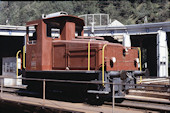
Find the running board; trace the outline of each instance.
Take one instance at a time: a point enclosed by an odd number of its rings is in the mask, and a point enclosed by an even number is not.
[[[101,91],[91,90],[86,91],[89,93],[100,94],[109,94],[109,92],[105,91]]]

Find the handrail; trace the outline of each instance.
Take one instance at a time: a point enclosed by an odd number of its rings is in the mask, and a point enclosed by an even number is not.
[[[34,78],[26,78],[24,77],[20,78],[6,77],[2,77],[1,75],[0,79],[8,78],[15,79],[19,79],[26,80],[30,81],[28,80],[33,81],[42,81],[42,83],[45,79],[46,82],[53,82],[66,83],[70,83],[85,84],[104,84],[100,81],[82,81],[68,80],[58,80],[54,79],[56,80],[52,79],[48,79]],[[166,87],[164,86],[170,87],[170,85],[162,85],[158,84],[160,85],[156,84],[136,84],[122,83],[117,83],[109,82],[105,82],[105,84],[119,85],[134,86],[144,86],[148,87],[146,86],[150,87],[148,86],[155,87]],[[169,76],[168,78],[167,76],[166,78],[170,80]]]
[[[138,47],[139,54],[139,58],[140,68],[140,72],[142,70],[141,61],[141,51],[140,47]],[[140,82],[139,83],[143,82],[142,81],[142,76],[140,76]]]
[[[25,65],[25,44],[23,47],[23,68],[25,69],[26,68]]]
[[[140,72],[142,70],[141,63],[141,51],[140,47],[138,47],[139,54],[139,58],[140,68]]]
[[[105,44],[102,49],[102,82],[103,84],[102,85],[104,86],[104,50],[107,45],[108,44]]]
[[[18,79],[18,56],[21,51],[22,50],[19,50],[16,55],[16,75]]]
[[[45,106],[46,98],[46,82],[52,82],[67,83],[71,83],[86,84],[104,84],[100,81],[81,81],[65,80],[59,80],[49,79],[45,79],[29,78],[12,78],[15,79],[27,80],[42,81],[43,83],[43,96],[42,94],[43,98],[42,96],[43,102],[42,100],[42,105]],[[140,86],[149,87],[147,86],[152,87],[157,87],[155,88],[161,87],[159,88],[164,87],[162,88],[166,87],[170,88],[170,85],[162,85],[158,84],[160,85],[144,84],[136,84],[118,83],[120,84],[116,83],[116,84],[112,82],[105,82],[105,84],[109,84],[112,85],[112,109],[113,113],[114,113],[115,99],[115,94],[114,96],[115,89],[114,85],[134,86],[138,86],[142,87]],[[1,82],[1,86],[0,87],[1,87],[0,98],[2,98],[3,94],[3,86],[4,88],[3,82]],[[7,77],[0,76],[0,80],[3,81],[4,77],[5,78]],[[169,79],[170,81],[170,76]],[[19,53],[18,51],[17,53]]]
[[[90,71],[90,40],[88,43],[88,71]]]

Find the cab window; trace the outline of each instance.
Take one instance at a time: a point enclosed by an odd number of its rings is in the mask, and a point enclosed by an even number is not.
[[[47,37],[55,38],[59,38],[60,29],[57,29],[57,25],[54,23],[48,23],[46,24],[47,26]]]
[[[36,44],[37,40],[37,25],[33,25],[35,26],[29,26],[27,27],[28,39],[28,43],[31,44]]]

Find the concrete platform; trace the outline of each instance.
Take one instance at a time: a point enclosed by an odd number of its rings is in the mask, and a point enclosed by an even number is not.
[[[6,103],[6,101],[10,102],[11,103],[15,103],[15,105],[19,105],[21,104],[25,106],[31,105],[32,106],[38,106],[42,108],[43,107],[51,109],[61,110],[70,111],[74,111],[76,113],[112,113],[112,106],[103,105],[101,106],[91,106],[86,104],[80,103],[63,102],[59,101],[49,100],[45,100],[38,98],[27,97],[23,96],[19,96],[12,94],[7,93],[3,93],[1,96],[0,101],[2,103],[2,102]],[[117,113],[145,113],[142,111],[134,110],[119,108],[120,107],[115,107],[114,112]],[[3,104],[0,105],[1,106]]]

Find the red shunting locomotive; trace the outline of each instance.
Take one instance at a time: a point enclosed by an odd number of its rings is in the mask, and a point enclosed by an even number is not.
[[[26,41],[26,66],[25,75],[23,75],[27,78],[36,78],[49,79],[64,80],[87,81],[101,81],[103,84],[93,85],[82,84],[56,83],[48,83],[47,91],[56,90],[66,93],[75,93],[80,95],[89,94],[99,97],[107,96],[112,94],[112,85],[108,84],[104,84],[105,82],[124,83],[135,84],[135,76],[144,74],[144,72],[138,70],[138,63],[136,59],[138,59],[138,48],[125,48],[120,44],[107,41],[104,37],[88,37],[83,36],[84,32],[83,28],[84,24],[84,20],[80,18],[74,16],[68,15],[61,15],[59,16],[51,17],[29,22],[26,23],[27,30]],[[115,97],[119,98],[124,96],[125,92],[130,86],[119,85],[115,85]],[[34,82],[27,81],[28,88],[38,90],[41,86],[35,86]],[[35,30],[33,36],[29,36],[32,31],[31,26],[34,26]],[[59,32],[59,36],[56,35],[55,32]],[[77,36],[74,35],[77,34]]]

